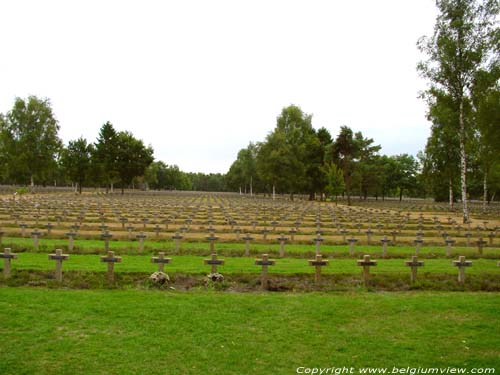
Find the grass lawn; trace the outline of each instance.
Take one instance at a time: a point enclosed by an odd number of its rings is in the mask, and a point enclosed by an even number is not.
[[[210,272],[210,267],[202,263],[206,257],[194,256],[177,256],[173,255],[171,264],[165,265],[165,272],[177,272],[198,274]],[[26,253],[18,253],[18,258],[12,261],[12,269],[49,270],[54,270],[55,262],[48,259],[48,255],[43,253]],[[96,271],[105,271],[107,265],[101,262],[99,255],[85,255],[71,254],[69,260],[63,262],[63,270]],[[115,272],[153,272],[157,269],[157,265],[153,264],[150,256],[122,255],[122,262],[115,265]],[[293,258],[277,258],[275,266],[269,266],[269,272],[279,274],[314,273],[314,267],[309,266],[305,259]],[[241,273],[260,273],[261,267],[254,265],[255,257],[225,257],[225,265],[219,267],[220,272],[224,274]],[[322,272],[326,274],[333,273],[353,273],[357,274],[361,272],[361,267],[357,266],[355,259],[332,258],[328,267],[323,267]],[[378,259],[378,265],[372,269],[372,273],[409,273],[409,268],[405,266],[405,261],[401,259]],[[452,259],[425,259],[425,264],[420,272],[446,273],[457,274],[457,268],[452,266]],[[497,261],[492,259],[475,259],[472,266],[467,268],[466,274],[490,273],[495,275],[500,273],[500,269],[497,265]]]
[[[104,240],[80,239],[76,238],[74,242],[74,252],[81,253],[94,253],[103,252],[104,246]],[[203,239],[202,242],[191,242],[181,241],[179,250],[188,254],[209,254],[209,243]],[[2,246],[15,248],[17,250],[33,250],[33,242],[32,238],[10,237],[4,237]],[[286,255],[297,257],[304,256],[315,252],[315,246],[311,240],[311,244],[285,244]],[[145,252],[152,252],[160,250],[172,253],[176,247],[172,240],[155,241],[154,239],[147,239],[144,244]],[[138,254],[138,241],[112,240],[109,244],[110,249],[121,253]],[[218,253],[225,254],[243,254],[245,250],[244,240],[238,243],[216,242],[215,247]],[[68,239],[54,239],[40,238],[39,243],[39,252],[51,252],[56,248],[67,248]],[[250,251],[255,254],[270,253],[278,254],[280,246],[276,243],[250,243]],[[349,255],[349,245],[321,245],[322,254],[329,254],[346,257]],[[388,255],[394,257],[410,256],[415,254],[415,246],[406,246],[387,246]],[[420,250],[420,254],[425,257],[444,257],[446,253],[446,247],[440,246],[423,246]],[[354,249],[355,253],[382,254],[382,245],[356,245]],[[475,246],[467,247],[452,247],[452,255],[478,256],[478,251]],[[495,257],[500,258],[500,247],[484,247],[483,251],[484,257]]]
[[[206,292],[184,293],[157,291],[75,290],[59,290],[16,288],[0,288],[0,374],[296,374],[296,367],[365,367],[422,367],[492,367],[500,370],[500,293],[447,293],[425,292],[399,293],[365,293],[295,294],[253,293],[249,294]]]

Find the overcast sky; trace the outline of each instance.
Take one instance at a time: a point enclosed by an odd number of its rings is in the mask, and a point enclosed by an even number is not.
[[[424,148],[430,126],[425,117],[425,104],[416,96],[427,84],[416,73],[416,64],[422,58],[416,48],[417,38],[432,33],[436,13],[434,0],[365,0],[241,1],[235,0],[119,1],[41,1],[1,0],[0,5],[0,112],[4,113],[11,109],[16,96],[25,98],[30,95],[49,98],[61,128],[60,135],[65,143],[81,136],[94,143],[102,123],[109,121],[119,130],[128,130],[154,148],[156,158],[179,166],[183,171],[226,172],[236,157],[237,152],[251,141],[262,141],[275,126],[277,117],[283,107],[294,104],[313,116],[313,127],[327,127],[335,138],[341,125],[347,125],[380,143],[384,154],[415,153]]]

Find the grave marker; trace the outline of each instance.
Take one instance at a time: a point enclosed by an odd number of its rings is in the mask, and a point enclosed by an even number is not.
[[[108,267],[107,274],[108,281],[111,282],[114,280],[114,263],[121,262],[122,262],[122,258],[120,257],[115,257],[113,251],[108,251],[107,256],[101,256],[100,258],[101,262],[103,262],[107,263]]]
[[[0,253],[0,258],[4,258],[3,274],[5,279],[9,278],[11,273],[11,260],[13,259],[17,259],[17,254],[11,253],[11,249],[9,248],[4,248],[4,253]]]
[[[320,280],[321,276],[321,267],[326,266],[330,263],[328,260],[323,260],[321,254],[316,254],[316,256],[314,260],[308,260],[309,265],[315,267],[315,281],[317,284]]]
[[[217,266],[222,265],[224,265],[225,261],[222,259],[217,259],[217,257],[216,253],[212,253],[212,254],[210,259],[206,259],[204,260],[204,264],[209,265],[211,265],[211,272],[212,274],[217,273]]]
[[[154,263],[158,264],[158,271],[160,272],[164,272],[164,265],[167,264],[171,263],[172,259],[170,258],[165,258],[165,253],[163,252],[159,252],[158,255],[158,257],[152,257],[151,259],[152,263]]]
[[[458,276],[458,282],[462,284],[465,282],[465,268],[473,265],[471,261],[467,261],[465,260],[465,256],[459,256],[458,260],[452,262],[453,266],[454,266],[458,267],[459,271]]]
[[[67,254],[63,254],[61,249],[56,249],[55,254],[49,254],[48,256],[49,260],[55,260],[56,264],[55,275],[57,281],[62,282],[62,262],[69,259],[69,255]]]
[[[279,240],[280,244],[280,252],[279,250],[280,257],[284,257],[285,254],[284,243],[289,239],[282,234],[281,233],[280,237],[276,238]]]
[[[365,286],[368,286],[369,280],[369,270],[371,266],[375,266],[377,265],[377,261],[376,260],[372,260],[370,259],[370,255],[364,255],[363,259],[361,260],[357,260],[357,265],[363,267],[363,275]]]
[[[407,261],[406,260],[405,265],[411,268],[410,279],[411,283],[413,283],[415,282],[417,277],[417,273],[418,267],[420,267],[424,266],[424,262],[420,261],[418,261],[418,257],[413,255],[411,261]]]
[[[262,289],[266,290],[268,287],[268,266],[272,266],[275,265],[275,261],[273,260],[268,259],[268,254],[263,254],[261,259],[256,259],[255,261],[255,265],[259,265],[262,266],[261,279],[261,285]]]
[[[241,238],[244,240],[245,240],[245,256],[249,256],[249,249],[250,241],[252,241],[255,239],[248,234],[250,233],[247,233],[245,237]]]

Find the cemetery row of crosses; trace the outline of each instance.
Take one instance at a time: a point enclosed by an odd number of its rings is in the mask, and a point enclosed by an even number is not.
[[[400,261],[410,269],[409,276],[412,283],[416,281],[418,268],[424,266],[424,258],[433,257],[450,259],[450,264],[458,268],[458,282],[465,282],[465,268],[473,264],[460,254],[460,249],[469,248],[469,254],[476,258],[493,258],[499,255],[498,221],[477,220],[465,225],[460,223],[458,218],[448,214],[338,205],[322,202],[277,200],[227,194],[175,193],[115,195],[86,195],[54,194],[35,195],[25,199],[4,199],[0,208],[0,232],[6,244],[9,240],[32,237],[29,245],[19,251],[40,251],[40,241],[47,239],[63,239],[67,241],[65,246],[49,255],[49,260],[56,262],[55,279],[62,281],[62,263],[69,259],[71,253],[80,253],[76,240],[100,240],[102,244],[96,251],[102,253],[101,262],[107,263],[107,279],[114,281],[114,264],[123,260],[110,249],[110,242],[118,240],[127,243],[121,251],[147,257],[152,252],[151,262],[158,264],[158,270],[151,277],[165,283],[167,277],[163,266],[172,262],[171,256],[190,255],[195,244],[208,244],[206,251],[195,254],[204,256],[203,262],[212,269],[208,277],[212,281],[224,281],[219,267],[231,261],[217,256],[217,243],[239,244],[241,250],[223,254],[235,257],[257,257],[253,264],[261,276],[261,285],[266,289],[270,268],[283,257],[303,257],[314,270],[314,281],[320,282],[322,268],[333,262],[337,254],[331,251],[322,252],[322,246],[345,245],[349,250],[341,257],[352,258],[362,269],[362,279],[368,285],[370,268],[378,264],[364,248],[377,246],[376,256],[382,258],[401,257],[398,248],[412,246],[415,252],[404,255],[409,259]],[[9,247],[0,256],[4,259],[4,275],[7,279],[11,273],[11,261],[23,254],[14,254]],[[288,251],[288,245],[299,245],[302,251]]]

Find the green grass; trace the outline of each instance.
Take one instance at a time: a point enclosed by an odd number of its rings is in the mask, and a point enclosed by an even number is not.
[[[74,239],[74,253],[95,253],[102,252],[104,248],[104,240]],[[495,257],[500,258],[500,248],[494,248],[484,247],[483,256],[479,256],[476,247],[454,247],[451,252],[453,256],[460,254],[471,257]],[[2,244],[3,247],[11,247],[19,251],[33,251],[33,242],[32,238],[5,237]],[[136,254],[138,250],[138,241],[111,240],[109,244],[110,249],[120,253]],[[209,244],[205,242],[184,242],[180,244],[180,251],[189,254],[209,254]],[[288,256],[302,257],[315,252],[315,244],[306,245],[286,244],[285,251]],[[68,239],[45,239],[41,238],[39,242],[39,252],[51,252],[56,248],[67,249]],[[243,254],[245,249],[245,243],[232,243],[216,242],[215,247],[220,254]],[[172,252],[175,248],[174,242],[170,240],[161,241],[145,240],[145,252],[151,253],[156,250],[163,250]],[[279,244],[273,243],[265,244],[253,243],[249,246],[251,253],[270,253],[275,254],[279,253]],[[415,251],[415,246],[388,246],[387,250],[390,257],[403,257],[413,255]],[[322,254],[333,254],[345,257],[349,255],[349,245],[321,245]],[[443,257],[446,253],[446,248],[438,246],[427,246],[420,249],[421,257]],[[356,245],[354,249],[355,253],[382,254],[382,246]]]
[[[172,263],[164,266],[167,272],[175,272],[198,274],[209,272],[210,266],[204,265],[203,260],[207,257],[193,256],[174,256]],[[17,259],[11,261],[12,269],[51,270],[55,268],[55,262],[48,259],[48,254],[38,253],[19,253]],[[83,255],[71,254],[69,260],[63,262],[63,270],[97,271],[106,271],[106,264],[100,262],[100,255]],[[115,272],[152,272],[157,269],[157,265],[151,263],[151,256],[122,255],[122,262],[115,265]],[[220,272],[224,274],[260,273],[261,267],[254,264],[255,257],[225,257],[225,265],[219,267]],[[276,265],[269,267],[269,273],[284,274],[313,273],[315,268],[310,266],[305,259],[291,258],[276,259]],[[322,272],[326,274],[333,273],[354,273],[358,274],[361,270],[354,259],[332,258],[329,266],[323,267]],[[408,273],[409,269],[402,259],[378,259],[378,265],[372,268],[372,273]],[[436,273],[457,273],[456,267],[452,267],[451,259],[426,259],[422,271]],[[472,266],[467,268],[466,274],[476,274],[485,273],[500,274],[500,269],[497,265],[497,261],[488,259],[475,259]]]
[[[278,294],[184,293],[153,291],[78,291],[14,288],[0,288],[0,373],[9,374],[296,374],[296,367],[390,367],[439,367],[481,367],[500,368],[500,293],[443,293],[417,292],[413,293],[299,294]]]

